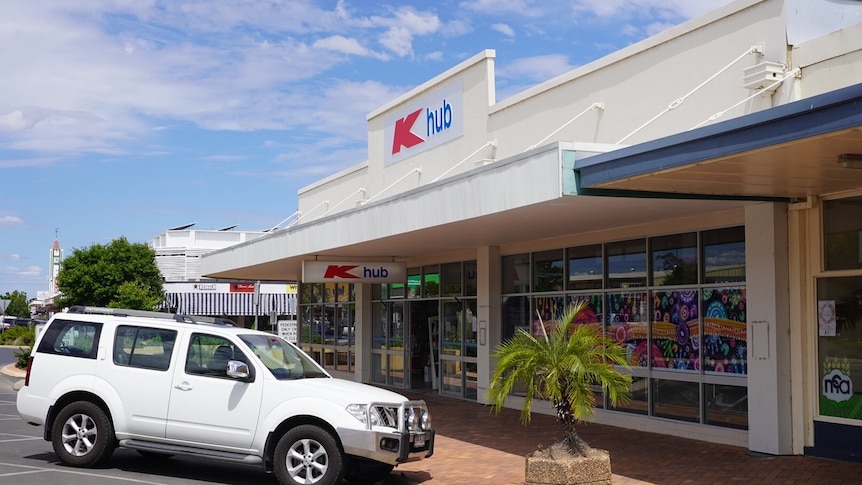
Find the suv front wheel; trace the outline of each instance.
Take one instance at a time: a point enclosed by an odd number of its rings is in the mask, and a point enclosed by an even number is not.
[[[99,406],[87,401],[77,401],[66,405],[59,413],[54,422],[51,433],[53,449],[62,462],[73,466],[84,467],[92,467],[109,458],[113,451],[115,442],[112,423],[106,414]]]
[[[335,485],[341,480],[343,471],[343,461],[342,453],[333,436],[325,430],[313,425],[302,425],[290,430],[282,436],[277,445],[274,454],[274,467],[276,476],[282,485],[299,485],[303,484],[324,485]]]

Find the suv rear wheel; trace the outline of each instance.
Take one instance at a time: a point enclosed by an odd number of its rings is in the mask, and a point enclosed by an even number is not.
[[[342,453],[332,435],[325,430],[313,425],[302,425],[290,430],[282,436],[276,447],[274,455],[274,465],[275,473],[280,483],[284,485],[298,485],[302,484],[325,485],[335,485],[341,480],[343,469],[343,458]]]
[[[53,449],[62,462],[73,466],[84,467],[92,467],[109,458],[113,452],[115,445],[114,435],[112,423],[106,414],[99,406],[87,401],[77,401],[69,404],[60,411],[54,422],[51,433]]]

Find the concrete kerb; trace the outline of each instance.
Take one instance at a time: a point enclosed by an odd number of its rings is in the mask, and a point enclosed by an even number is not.
[[[23,386],[26,373],[22,370],[15,367],[15,364],[10,364],[0,369],[0,374],[6,375],[12,377],[18,378],[18,380],[13,383],[13,390],[17,391]]]
[[[0,368],[0,374],[20,379],[13,384],[13,389],[17,391],[23,386],[23,379],[26,375],[25,371],[16,367],[14,363],[13,364],[9,364]],[[3,347],[9,347],[8,345]]]

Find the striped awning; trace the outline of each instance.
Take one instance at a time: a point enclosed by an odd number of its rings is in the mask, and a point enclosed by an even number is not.
[[[197,292],[195,293],[167,293],[162,307],[171,308],[176,308],[176,312],[182,314],[212,316],[243,316],[268,315],[274,312],[278,315],[296,315],[296,294],[260,294],[259,308],[255,308],[253,293],[209,293]]]

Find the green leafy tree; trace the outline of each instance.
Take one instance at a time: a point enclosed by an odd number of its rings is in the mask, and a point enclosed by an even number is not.
[[[58,277],[58,284],[62,295],[57,303],[61,306],[82,305],[153,310],[164,298],[161,274],[155,262],[155,251],[144,243],[130,243],[122,236],[107,245],[95,245],[82,249],[75,249],[71,255],[63,259]]]
[[[6,300],[10,300],[10,301],[4,312],[5,315],[25,318],[29,318],[31,316],[26,293],[15,290],[16,291],[8,292],[0,298]]]
[[[521,414],[522,424],[529,423],[533,398],[547,399],[552,404],[563,430],[563,444],[570,453],[586,456],[590,448],[577,433],[576,424],[590,418],[593,414],[596,399],[593,389],[594,384],[605,390],[612,404],[617,405],[627,402],[630,398],[631,376],[621,374],[615,366],[626,366],[626,357],[624,348],[602,335],[600,326],[575,323],[579,315],[588,306],[585,300],[567,307],[560,321],[542,322],[542,335],[537,338],[522,329],[495,349],[494,356],[498,362],[489,387],[489,398],[498,413],[510,394],[519,386],[526,392]],[[551,330],[544,330],[547,322]]]

